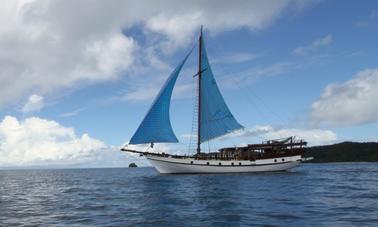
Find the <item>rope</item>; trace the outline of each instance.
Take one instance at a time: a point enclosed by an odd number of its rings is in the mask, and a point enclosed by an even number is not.
[[[239,90],[243,92],[244,94],[243,96],[247,102],[253,106],[255,106],[257,111],[263,118],[267,120],[266,116],[260,111],[258,106],[252,101],[251,97],[240,85],[233,77],[230,77],[233,81],[235,85],[239,88]],[[262,99],[254,92],[251,90],[247,90],[258,100],[259,100],[262,105],[274,116],[280,121],[285,121],[285,120],[268,107]],[[254,136],[264,140],[268,140],[267,139],[259,135],[254,135]],[[278,134],[281,138],[283,136],[278,132]]]
[[[196,116],[198,113],[197,107],[198,105],[198,91],[199,87],[195,85],[197,84],[193,78],[192,88],[192,92],[197,95],[195,95],[193,101],[193,110],[192,121],[192,125],[190,137],[189,146],[188,151],[189,149],[189,155],[192,151],[192,147],[191,147],[195,141],[194,140],[194,135],[196,131],[195,130],[197,122],[196,117]],[[194,151],[194,148],[193,149]]]

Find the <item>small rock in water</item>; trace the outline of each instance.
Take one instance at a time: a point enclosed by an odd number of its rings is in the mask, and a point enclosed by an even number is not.
[[[130,163],[129,166],[129,168],[135,167],[139,167],[134,163]]]

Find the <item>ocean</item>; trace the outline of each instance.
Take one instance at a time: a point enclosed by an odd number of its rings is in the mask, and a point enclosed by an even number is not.
[[[287,172],[250,174],[237,174],[161,175],[151,168],[77,169],[49,170],[0,170],[0,226],[117,226],[259,226],[358,226],[363,225],[378,226],[378,163],[330,163],[328,164],[304,164]]]

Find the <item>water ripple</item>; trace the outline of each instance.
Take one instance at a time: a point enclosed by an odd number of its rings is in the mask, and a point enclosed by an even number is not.
[[[374,163],[351,163],[347,164],[306,164],[289,172],[256,174],[194,175],[160,175],[151,168],[119,169],[83,169],[61,170],[0,170],[0,226],[27,226],[34,225],[63,226],[67,225],[96,226],[211,226],[290,225],[299,226],[303,225],[332,226],[378,225],[378,165]]]

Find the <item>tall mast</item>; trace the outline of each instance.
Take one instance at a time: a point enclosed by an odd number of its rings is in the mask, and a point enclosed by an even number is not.
[[[201,155],[200,154],[201,148],[201,141],[200,143],[201,137],[201,86],[202,68],[201,69],[202,61],[202,56],[201,58],[202,52],[202,31],[203,29],[201,24],[201,28],[199,40],[199,55],[198,74],[198,117],[197,138],[197,156]]]

